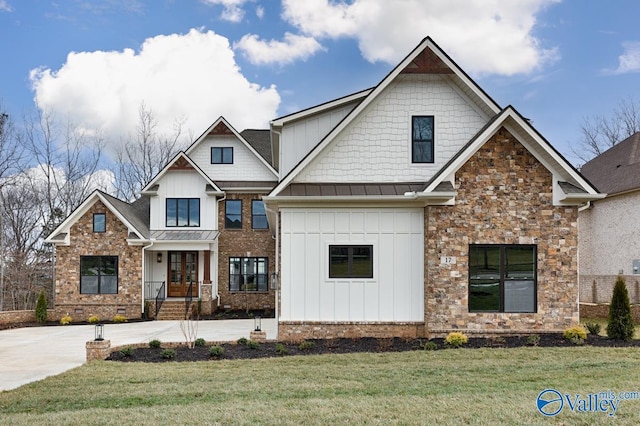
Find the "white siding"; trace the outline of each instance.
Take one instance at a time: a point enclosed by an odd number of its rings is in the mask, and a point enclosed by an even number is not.
[[[281,208],[281,241],[282,249],[281,282],[281,319],[296,321],[382,321],[399,322],[424,320],[424,252],[423,209],[309,209]],[[328,272],[329,244],[373,244],[374,271],[372,279],[330,279]]]
[[[487,119],[456,86],[439,76],[419,75],[401,76],[393,83],[362,113],[296,178],[296,182],[348,182],[427,181],[482,128]],[[433,115],[435,123],[435,164],[411,164],[411,119],[412,115]]]
[[[170,229],[175,230],[184,228],[166,227],[166,198],[200,198],[200,227],[187,229],[213,230],[217,229],[217,204],[215,196],[208,196],[205,192],[207,182],[196,170],[182,171],[173,171],[169,170],[158,182],[159,186],[158,195],[150,197],[150,209],[151,213],[150,224],[150,229],[155,230]]]
[[[267,166],[242,142],[234,136],[217,136],[213,137],[209,137],[199,143],[188,155],[214,182],[218,180],[227,181],[273,181],[277,180],[277,176],[271,172]],[[211,147],[233,147],[233,164],[211,164]]]

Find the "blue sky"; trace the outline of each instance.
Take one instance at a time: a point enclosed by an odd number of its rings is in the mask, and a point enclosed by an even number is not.
[[[238,129],[268,127],[268,120],[376,85],[424,36],[430,36],[501,106],[514,105],[566,157],[572,161],[571,146],[577,146],[582,120],[595,115],[609,115],[619,102],[630,98],[640,102],[640,31],[637,26],[640,4],[637,0],[521,0],[354,0],[350,1],[306,0],[95,0],[0,0],[0,78],[0,103],[16,122],[24,113],[40,108],[70,119],[74,124],[89,129],[100,129],[113,142],[133,133],[139,107],[143,103],[155,113],[160,131],[169,133],[176,120],[182,121],[184,133],[196,137],[222,114]]]

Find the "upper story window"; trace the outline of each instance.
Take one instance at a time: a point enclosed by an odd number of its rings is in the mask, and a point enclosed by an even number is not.
[[[106,213],[95,213],[93,216],[93,232],[96,233],[102,233],[106,232]]]
[[[166,201],[166,227],[200,227],[200,198],[168,198]]]
[[[434,163],[434,116],[412,116],[412,163]]]
[[[233,200],[227,199],[225,202],[225,228],[230,229],[242,229],[242,200]]]
[[[80,256],[80,294],[117,294],[118,290],[118,256]]]
[[[469,312],[525,312],[532,313],[536,311],[537,275],[536,277],[537,262],[536,245],[469,245]]]
[[[211,164],[233,164],[233,147],[211,147]]]
[[[268,224],[264,204],[262,200],[252,200],[252,229],[268,229]]]
[[[373,278],[373,245],[329,245],[329,278]]]

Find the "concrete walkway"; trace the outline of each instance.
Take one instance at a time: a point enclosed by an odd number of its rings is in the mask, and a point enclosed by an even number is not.
[[[31,327],[0,331],[0,391],[14,389],[25,384],[58,374],[84,364],[86,360],[86,342],[94,339],[95,326],[91,325]],[[104,325],[104,336],[114,346],[148,342],[155,339],[165,342],[184,342],[185,338],[180,328],[180,321],[152,321],[135,323],[110,324]],[[210,341],[234,341],[242,337],[248,338],[254,324],[253,318],[244,320],[217,320],[199,321],[197,337]],[[266,331],[268,339],[276,339],[276,319],[262,319],[262,330]]]

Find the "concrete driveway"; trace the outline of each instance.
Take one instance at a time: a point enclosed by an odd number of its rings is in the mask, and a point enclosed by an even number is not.
[[[33,327],[5,330],[0,331],[0,391],[9,390],[68,370],[84,364],[86,360],[86,342],[94,339],[94,325],[72,325],[66,326]],[[163,342],[184,342],[185,338],[180,328],[180,321],[152,321],[135,323],[109,324],[104,326],[104,338],[111,341],[112,347],[129,344],[144,343],[157,339]],[[234,341],[242,337],[248,337],[254,326],[253,318],[245,320],[217,320],[199,321],[197,337],[210,341]],[[276,339],[276,319],[262,319],[262,330],[266,331],[268,339]]]

